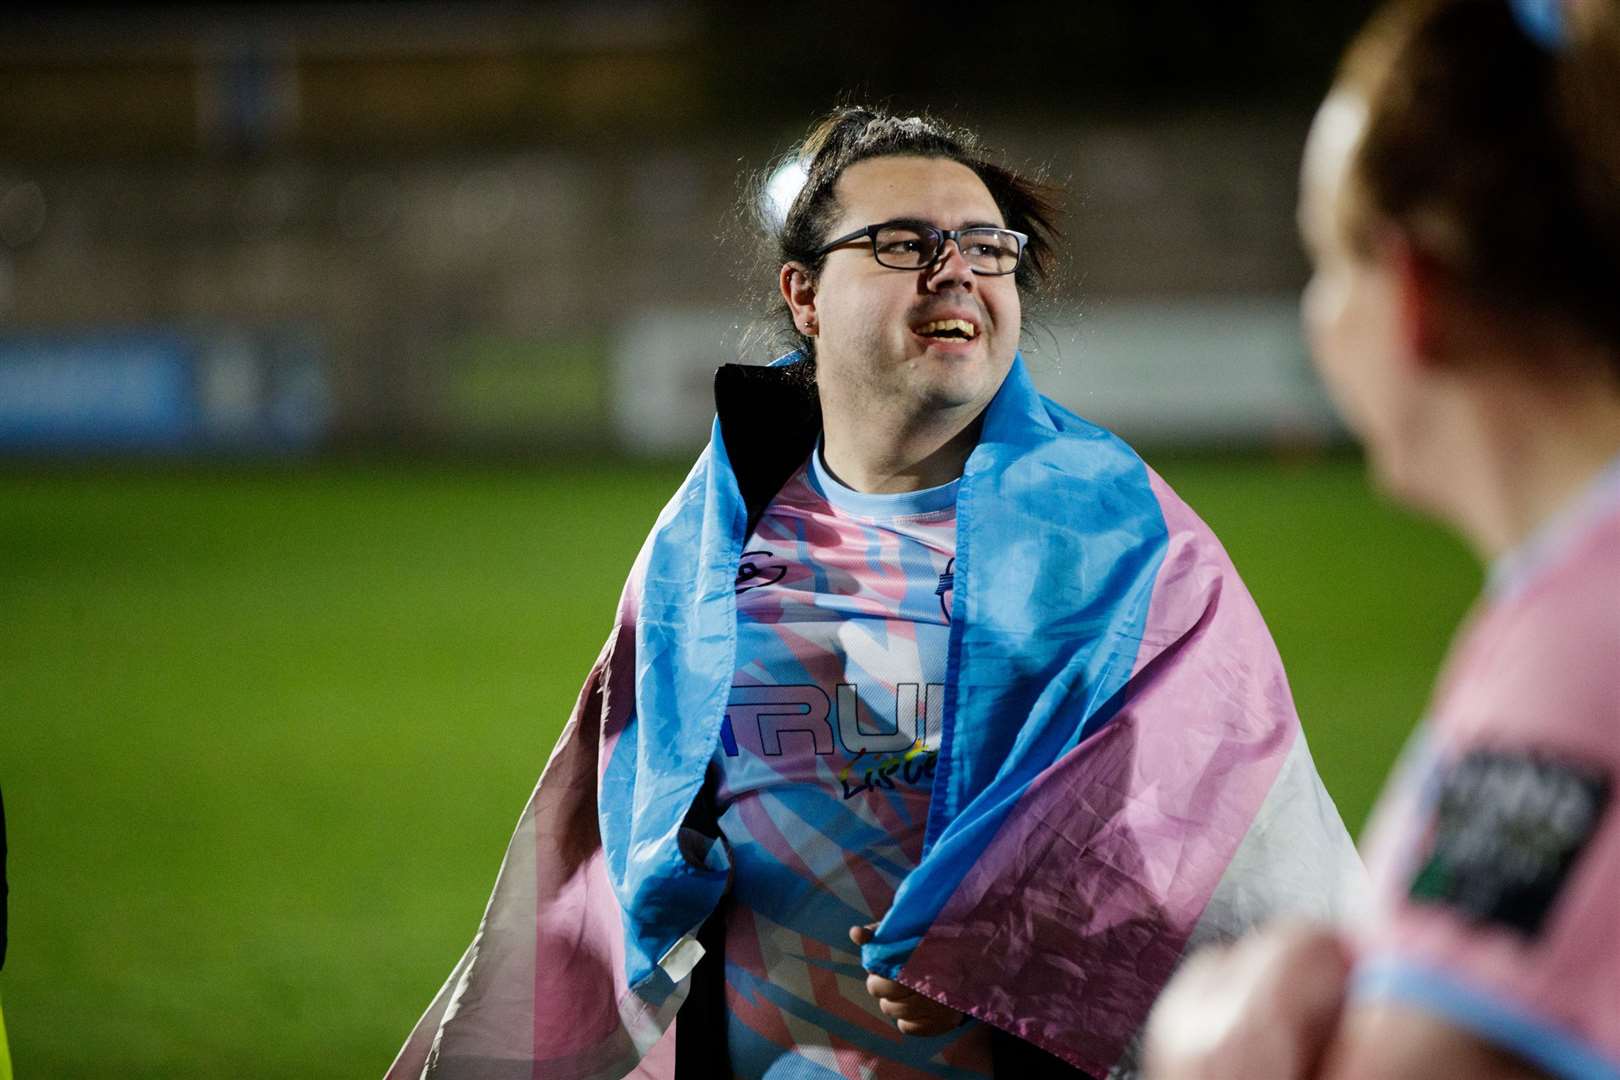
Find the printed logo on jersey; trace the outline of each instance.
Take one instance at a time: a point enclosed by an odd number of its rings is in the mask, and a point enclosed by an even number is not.
[[[846,801],[864,792],[874,790],[893,790],[901,783],[912,786],[925,786],[931,784],[936,770],[938,750],[918,742],[902,753],[869,756],[863,751],[849,764],[839,771],[838,776]]]
[[[893,789],[898,781],[915,786],[932,780],[943,708],[944,684],[901,683],[895,687],[895,708],[889,718],[871,717],[855,684],[840,683],[831,697],[818,685],[734,686],[721,729],[721,747],[726,756],[738,757],[742,739],[752,751],[769,758],[806,750],[821,758],[842,753],[851,759],[838,773],[845,800],[874,788]]]
[[[1419,868],[1409,890],[1413,902],[1452,906],[1473,920],[1503,926],[1530,937],[1537,934],[1579,856],[1596,830],[1612,791],[1609,775],[1594,767],[1525,753],[1478,750],[1441,769],[1435,785],[1434,816],[1420,849]]]
[[[786,564],[764,561],[775,558],[774,554],[767,550],[744,551],[737,574],[735,592],[739,594],[757,588],[775,584],[786,575]]]
[[[945,570],[939,577],[935,593],[939,598],[941,609],[947,623],[950,623],[950,616],[949,595],[954,591],[954,557],[950,557]]]

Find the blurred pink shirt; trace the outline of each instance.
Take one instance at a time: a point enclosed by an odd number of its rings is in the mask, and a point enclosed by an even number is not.
[[[1559,1076],[1620,1078],[1620,731],[1620,465],[1617,461],[1554,523],[1494,567],[1485,595],[1451,652],[1428,720],[1415,738],[1374,818],[1366,848],[1378,906],[1365,934],[1352,993],[1358,999],[1396,999],[1440,1017]]]

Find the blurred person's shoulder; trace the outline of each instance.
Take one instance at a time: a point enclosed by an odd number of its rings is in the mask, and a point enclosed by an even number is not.
[[[1487,594],[1487,606],[1474,633],[1467,680],[1459,685],[1448,708],[1464,726],[1483,725],[1480,735],[1567,750],[1620,764],[1620,495],[1620,490],[1534,550],[1522,553],[1522,565],[1499,568]]]

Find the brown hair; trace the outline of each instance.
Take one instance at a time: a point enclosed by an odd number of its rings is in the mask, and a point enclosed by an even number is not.
[[[1030,236],[1014,279],[1021,288],[1034,291],[1048,283],[1054,270],[1057,208],[1056,193],[1038,179],[1027,178],[990,159],[972,132],[925,115],[904,118],[863,107],[843,106],[813,124],[803,142],[784,160],[800,162],[807,177],[776,234],[776,265],[796,261],[818,276],[827,256],[815,254],[827,240],[840,211],[834,188],[846,169],[862,161],[885,156],[915,156],[946,159],[965,165],[984,183],[1009,228]],[[813,340],[798,330],[784,302],[776,309],[779,320],[784,318],[790,341],[805,357],[814,359]]]
[[[1465,289],[1483,301],[1540,313],[1610,346],[1620,346],[1620,0],[1547,0],[1555,33],[1538,35],[1514,0],[1400,0],[1381,11],[1351,46],[1336,83],[1361,97],[1369,110],[1366,128],[1352,164],[1339,224],[1353,249],[1366,252],[1379,222],[1395,222],[1429,256],[1439,261]]]

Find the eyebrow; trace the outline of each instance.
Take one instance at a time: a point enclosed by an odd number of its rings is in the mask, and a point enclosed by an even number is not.
[[[925,226],[933,228],[940,228],[934,222],[922,217],[908,216],[902,216],[884,220],[881,224]],[[971,221],[959,226],[960,230],[983,228],[1006,229],[1010,227],[986,220],[984,221]]]

